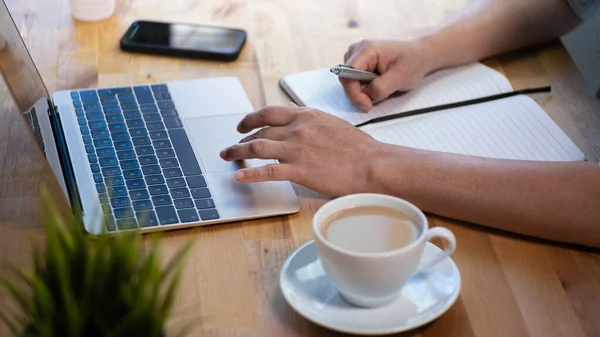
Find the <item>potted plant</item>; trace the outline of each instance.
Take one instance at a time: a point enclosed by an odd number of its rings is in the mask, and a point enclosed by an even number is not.
[[[133,233],[110,237],[106,235],[92,236],[85,234],[81,223],[73,217],[63,217],[52,204],[48,195],[44,193],[43,201],[44,207],[43,217],[45,232],[45,254],[34,244],[34,264],[32,273],[25,273],[16,268],[12,268],[19,282],[14,282],[4,278],[3,282],[17,306],[17,311],[10,313],[0,312],[1,317],[14,336],[33,337],[127,336],[156,337],[163,335],[165,323],[173,304],[182,268],[182,261],[190,246],[180,249],[163,268],[154,239],[148,248],[143,247],[140,235]]]

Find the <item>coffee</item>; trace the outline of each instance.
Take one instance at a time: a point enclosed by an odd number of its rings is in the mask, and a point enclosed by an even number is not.
[[[339,247],[352,251],[366,253],[375,253],[395,250],[407,245],[418,238],[419,228],[412,217],[405,212],[391,208],[379,206],[359,206],[338,211],[327,218],[321,228],[321,232],[326,240]]]

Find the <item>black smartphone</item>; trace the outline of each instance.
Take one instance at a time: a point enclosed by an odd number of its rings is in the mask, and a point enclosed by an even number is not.
[[[242,30],[219,27],[178,23],[173,23],[149,21],[135,21],[126,31],[120,41],[120,48],[127,51],[207,59],[222,61],[233,61],[237,59],[246,41],[246,32]]]

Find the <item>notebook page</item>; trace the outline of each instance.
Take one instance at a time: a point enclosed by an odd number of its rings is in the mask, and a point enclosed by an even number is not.
[[[428,150],[502,159],[512,159],[546,161],[584,161],[584,155],[580,150],[534,100],[526,96],[516,96],[491,102],[403,118],[385,123],[366,126],[361,128],[379,141],[393,144]]]
[[[300,104],[322,110],[338,116],[354,124],[360,123],[372,118],[383,116],[395,113],[467,100],[512,91],[512,87],[506,78],[496,71],[480,63],[476,63],[468,65],[441,71],[432,74],[423,79],[418,88],[403,94],[392,97],[378,104],[366,114],[352,105],[346,97],[338,78],[326,69],[319,69],[286,76],[283,81],[284,87],[300,100]]]

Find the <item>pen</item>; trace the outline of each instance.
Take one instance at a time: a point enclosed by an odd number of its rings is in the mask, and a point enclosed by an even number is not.
[[[330,72],[338,76],[338,77],[352,79],[362,81],[371,81],[379,77],[379,74],[371,72],[359,70],[356,69],[351,66],[340,64],[330,68]]]

